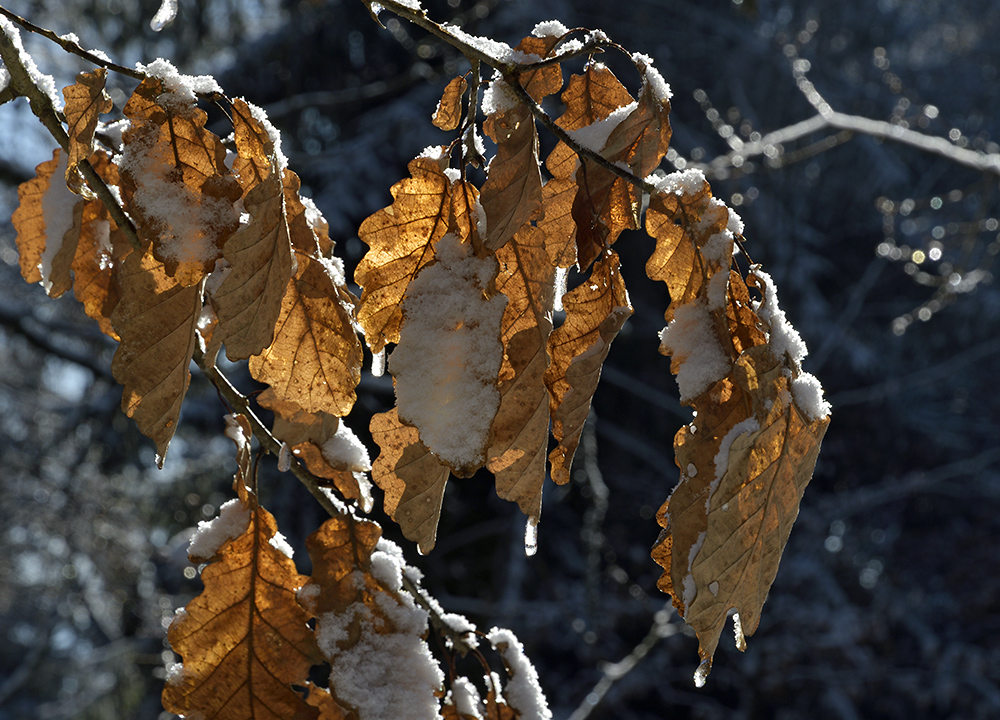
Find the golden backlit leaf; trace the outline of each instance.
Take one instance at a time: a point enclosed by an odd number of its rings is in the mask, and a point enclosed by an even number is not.
[[[521,85],[536,102],[541,102],[545,97],[558,93],[563,84],[561,68],[557,63],[521,73],[518,79]],[[545,59],[555,47],[560,38],[556,36],[550,36],[538,37],[531,35],[526,37],[516,46],[515,51]]]
[[[250,358],[249,367],[254,378],[272,387],[279,400],[296,404],[308,412],[325,412],[341,417],[349,412],[355,401],[355,389],[360,379],[360,368],[363,356],[360,343],[354,330],[349,310],[342,304],[336,276],[331,271],[332,261],[325,262],[308,256],[297,255],[298,268],[294,279],[287,285],[276,324],[273,343],[259,354]]]
[[[490,116],[484,125],[485,132],[497,143],[497,153],[489,165],[487,178],[482,188],[481,201],[487,217],[487,236],[484,244],[491,251],[501,247],[525,224],[541,215],[542,187],[538,156],[538,138],[533,116],[526,106],[518,104],[509,110]]]
[[[452,131],[458,128],[461,120],[462,111],[461,104],[467,85],[465,78],[460,76],[452,79],[445,88],[441,99],[432,117],[432,125],[446,131]]]
[[[559,484],[567,482],[572,461],[600,376],[600,372],[613,340],[632,311],[627,291],[620,273],[618,257],[612,250],[595,263],[588,279],[562,298],[567,318],[551,335],[548,342],[551,364],[544,378],[549,391],[553,436],[559,444],[549,455],[552,479]]]
[[[577,225],[578,262],[581,268],[585,268],[606,248],[613,244],[623,230],[637,228],[641,201],[641,190],[623,178],[588,159],[581,157],[581,165],[575,176],[579,190],[574,200],[573,215]],[[667,150],[670,138],[669,103],[658,98],[648,85],[645,73],[643,89],[635,106],[611,131],[602,148],[596,148],[605,159],[618,166],[628,168],[635,177],[645,178],[657,167]]]
[[[36,166],[36,177],[21,184],[18,189],[19,205],[11,219],[17,234],[16,240],[22,277],[29,283],[41,282],[50,296],[57,297],[72,287],[70,271],[81,229],[83,200],[68,189],[63,179],[67,166],[66,155],[56,147],[52,159]]]
[[[334,245],[329,237],[328,225],[311,200],[300,196],[301,181],[295,173],[287,169],[283,173],[283,178],[285,205],[285,214],[292,246],[297,252],[316,257],[332,257]],[[350,295],[352,304],[357,304],[357,299]],[[346,289],[342,289],[342,296],[346,293]]]
[[[552,178],[542,187],[543,217],[537,221],[537,227],[546,234],[546,250],[551,262],[555,267],[568,268],[574,265],[577,259],[576,238],[576,226],[572,216],[573,203],[577,190],[576,182],[568,178]]]
[[[410,162],[409,169],[412,177],[401,181],[392,187],[393,204],[378,211],[364,221],[359,230],[359,236],[370,248],[357,267],[354,278],[363,288],[358,314],[358,321],[364,330],[366,341],[373,352],[380,352],[387,343],[398,342],[402,317],[401,302],[409,283],[421,268],[433,259],[433,245],[448,232],[452,221],[452,182],[444,173],[438,160],[421,157]]]
[[[305,685],[310,667],[322,660],[305,610],[298,604],[296,592],[306,581],[284,550],[273,515],[259,505],[255,494],[246,485],[252,483],[249,441],[250,428],[245,418],[237,416],[239,431],[228,433],[237,440],[239,467],[235,482],[238,497],[228,515],[246,514],[247,526],[241,533],[222,543],[200,575],[205,588],[172,622],[167,635],[173,649],[182,656],[183,665],[166,680],[162,699],[166,710],[182,715],[217,720],[319,718],[320,712],[291,687]]]
[[[583,75],[573,75],[561,97],[565,107],[564,113],[556,120],[557,125],[568,131],[574,131],[605,119],[618,109],[628,105],[634,101],[631,95],[606,65],[596,63],[588,66]]]
[[[91,201],[84,204],[81,222],[81,231],[72,265],[74,278],[73,287],[74,296],[81,302],[87,315],[98,321],[103,332],[116,340],[120,339],[111,324],[110,317],[120,297],[117,274],[113,271],[133,249],[121,232],[108,217],[107,211],[99,201]]]
[[[498,497],[518,503],[523,512],[537,521],[540,514],[548,437],[549,417],[548,393],[543,380],[549,363],[546,347],[552,327],[553,282],[554,270],[546,252],[544,233],[528,225],[496,253],[501,269],[496,282],[497,289],[508,297],[501,327],[501,337],[504,347],[504,358],[500,373],[500,406],[493,423],[487,467],[495,476]]]
[[[373,464],[372,479],[385,492],[384,509],[400,527],[406,538],[417,543],[421,553],[427,554],[434,546],[445,486],[450,476],[450,469],[430,452],[420,440],[417,429],[400,422],[396,409],[373,416],[370,427],[373,438],[382,450]]]
[[[313,566],[310,582],[321,590],[312,600],[310,609],[318,616],[327,613],[343,613],[351,606],[359,602],[363,603],[378,591],[376,581],[371,576],[371,556],[382,534],[379,525],[371,521],[357,519],[353,515],[345,514],[328,520],[305,541]]]
[[[144,254],[133,252],[125,258],[118,275],[121,297],[111,316],[111,323],[122,340],[112,361],[112,372],[116,380],[124,386],[122,409],[157,446],[157,461],[161,467],[176,426],[190,377],[189,366],[195,347],[195,333],[202,308],[201,285],[185,287],[175,278],[169,277],[163,265],[148,252]]]
[[[231,102],[231,111],[237,155],[233,163],[234,174],[246,192],[280,171],[274,140],[262,121],[260,111],[253,108],[243,98],[237,98]]]
[[[113,109],[113,102],[104,90],[107,72],[106,68],[97,68],[90,72],[82,72],[77,75],[76,83],[63,89],[65,101],[64,113],[66,118],[69,139],[68,164],[65,174],[66,184],[78,194],[91,194],[84,190],[85,183],[78,169],[79,162],[89,158],[93,151],[93,141],[100,114],[107,113]]]
[[[159,79],[147,78],[136,89],[124,108],[124,114],[132,123],[123,136],[124,148],[121,165],[122,187],[125,208],[135,221],[140,241],[152,243],[155,256],[165,264],[168,274],[187,286],[195,285],[214,267],[222,246],[239,225],[239,215],[232,204],[242,196],[242,189],[226,164],[226,152],[221,140],[204,128],[207,118],[205,112],[174,94],[167,92]]]
[[[687,184],[671,184],[665,191],[651,195],[645,218],[646,232],[657,241],[655,251],[646,264],[647,277],[666,283],[671,299],[671,304],[666,316],[670,321],[674,309],[692,301],[701,293],[706,293],[705,284],[713,274],[723,268],[728,271],[732,256],[732,241],[720,252],[707,259],[704,251],[712,237],[725,230],[728,219],[728,209],[712,197],[711,189],[702,176],[692,175],[693,179]]]
[[[226,354],[232,360],[244,359],[260,353],[271,344],[274,338],[275,324],[281,312],[283,298],[292,273],[292,251],[284,211],[284,194],[281,174],[274,172],[247,192],[243,204],[252,219],[227,240],[222,250],[232,269],[212,297],[220,322],[216,331],[226,346]]]

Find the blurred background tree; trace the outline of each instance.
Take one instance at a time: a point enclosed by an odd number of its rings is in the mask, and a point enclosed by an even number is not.
[[[908,129],[997,160],[1000,6],[990,0],[756,0],[635,0],[627,4],[588,0],[427,0],[424,5],[434,18],[452,17],[468,31],[515,43],[543,19],[603,30],[630,49],[650,54],[674,90],[672,165],[703,167],[716,191],[745,218],[748,252],[776,278],[786,311],[813,351],[805,367],[822,379],[835,416],[759,630],[742,656],[724,645],[706,689],[692,688],[696,642],[655,586],[658,569],[647,556],[658,531],[653,515],[676,481],[670,439],[690,413],[679,406],[666,359],[656,354],[666,290],[642,277],[651,242],[636,235],[618,243],[636,311],[611,352],[570,486],[547,488],[537,556],[524,558],[522,516],[477,479],[450,483],[437,548],[425,559],[404,546],[443,605],[484,625],[507,624],[525,641],[557,718],[987,719],[1000,716],[1000,362],[1000,295],[990,272],[999,247],[998,162],[975,170],[949,152],[902,143]],[[157,718],[164,662],[174,659],[163,637],[173,611],[198,591],[197,571],[184,556],[190,528],[224,503],[235,464],[221,429],[224,406],[197,373],[165,471],[155,470],[152,447],[117,409],[121,396],[108,371],[114,348],[71,299],[54,303],[20,280],[10,221],[0,226],[0,701],[0,718]],[[284,150],[326,218],[350,269],[366,250],[355,234],[360,220],[389,201],[388,189],[417,152],[446,138],[427,122],[445,83],[468,66],[449,48],[384,14],[382,30],[358,0],[181,0],[178,21],[158,34],[148,28],[159,0],[17,0],[4,7],[128,64],[167,56],[185,73],[214,73],[228,93],[262,105],[283,132]],[[0,107],[0,217],[10,218],[22,183],[53,146],[22,100]],[[261,491],[284,529],[316,527],[321,512],[291,479],[264,463]],[[28,52],[64,86],[85,66],[46,41],[25,34]],[[352,428],[391,404],[391,380],[364,377]],[[825,101],[833,112],[877,122],[850,130],[833,126],[817,113]],[[120,107],[133,82],[111,76],[111,94]]]

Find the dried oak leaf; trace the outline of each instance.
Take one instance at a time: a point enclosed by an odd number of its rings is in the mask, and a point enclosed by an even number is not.
[[[258,504],[257,496],[245,485],[251,481],[250,427],[245,417],[237,416],[227,434],[237,442],[238,470],[234,485],[238,495],[213,523],[233,518],[246,520],[237,527],[220,527],[218,533],[227,538],[219,547],[204,549],[204,555],[191,557],[194,562],[210,561],[201,574],[205,589],[172,621],[167,635],[173,649],[181,655],[184,663],[169,675],[161,698],[167,711],[214,720],[257,718],[317,720],[321,713],[291,687],[305,685],[310,666],[322,661],[313,632],[307,624],[311,616],[298,603],[297,592],[307,580],[297,572],[271,514]]]
[[[233,205],[242,195],[242,189],[225,163],[226,151],[220,139],[204,128],[208,116],[195,105],[166,90],[160,79],[147,78],[136,89],[123,110],[131,125],[123,136],[124,147],[120,167],[125,208],[135,221],[140,241],[152,243],[155,256],[165,264],[168,274],[187,286],[195,285],[213,269],[225,242],[239,226],[239,214]]]
[[[273,342],[259,354],[250,358],[249,367],[254,379],[271,386],[279,400],[295,403],[308,412],[325,412],[341,417],[349,412],[355,401],[355,389],[360,379],[362,348],[352,325],[351,308],[345,306],[341,293],[342,276],[338,276],[333,262],[299,255],[296,275],[286,288],[275,329]]]
[[[444,89],[443,94],[432,117],[432,124],[442,130],[452,131],[458,128],[461,120],[461,101],[467,87],[466,79],[460,76],[452,79]]]
[[[541,102],[544,98],[559,92],[563,84],[562,70],[560,64],[551,64],[543,67],[521,72],[518,78],[519,83],[536,102]],[[514,50],[528,56],[536,56],[541,59],[546,59],[558,43],[561,37],[548,35],[541,37],[531,35],[522,39]]]
[[[549,455],[552,479],[559,484],[567,482],[572,461],[600,376],[601,368],[614,338],[633,311],[620,271],[617,254],[609,250],[606,255],[594,263],[589,278],[562,298],[567,318],[549,337],[548,345],[551,364],[545,375],[545,382],[549,391],[553,436],[559,444]]]
[[[67,166],[66,154],[56,147],[50,160],[36,166],[36,177],[21,184],[18,189],[19,205],[11,218],[17,234],[16,240],[22,277],[29,283],[40,282],[51,297],[58,297],[73,286],[70,271],[81,230],[83,200],[69,190],[63,179]]]
[[[624,229],[637,229],[641,204],[641,190],[609,170],[586,158],[581,158],[576,180],[579,189],[573,203],[573,215],[577,228],[576,240],[579,266],[585,268],[616,240]],[[643,86],[637,102],[620,108],[616,114],[624,114],[627,108],[633,108],[619,119],[610,116],[603,122],[615,125],[607,135],[607,128],[602,128],[606,140],[601,148],[599,138],[589,139],[589,127],[585,136],[578,132],[577,139],[584,143],[591,142],[602,157],[618,166],[628,168],[635,177],[644,178],[656,168],[667,151],[671,132],[668,117],[670,108],[669,102],[651,89],[643,61],[638,60],[643,76]]]
[[[190,380],[189,367],[195,348],[197,327],[202,307],[202,285],[186,287],[169,275],[163,265],[149,253],[133,252],[126,257],[117,274],[121,296],[111,316],[111,323],[121,340],[112,362],[112,374],[124,386],[122,409],[157,446],[157,462],[161,467],[178,420],[181,406]]]
[[[93,152],[93,139],[100,114],[107,113],[113,109],[113,102],[105,91],[105,85],[107,72],[106,68],[97,68],[90,72],[82,72],[77,75],[76,83],[63,89],[65,104],[64,113],[66,118],[69,139],[68,160],[65,176],[67,185],[76,193],[87,196],[91,195],[78,168],[81,161],[88,159]]]
[[[540,515],[542,487],[544,481],[549,421],[549,402],[544,377],[549,364],[547,342],[552,329],[552,310],[554,295],[554,269],[547,255],[544,234],[536,228],[527,225],[496,253],[501,269],[495,285],[508,299],[501,325],[501,338],[504,348],[504,357],[499,376],[500,405],[493,423],[487,467],[495,476],[498,497],[518,503],[525,514],[537,521]]]
[[[278,150],[275,145],[275,130],[261,110],[251,105],[241,98],[232,100],[231,111],[237,155],[233,163],[234,173],[245,193],[277,172],[280,175],[282,169],[279,165]]]
[[[370,427],[373,439],[381,450],[372,467],[372,479],[385,493],[384,510],[399,526],[406,538],[417,543],[420,553],[427,554],[434,547],[444,491],[451,470],[427,449],[420,439],[417,429],[400,422],[396,408],[387,412],[373,416]]]
[[[394,204],[378,211],[364,221],[359,230],[359,238],[369,246],[369,250],[357,266],[355,279],[363,288],[358,311],[358,321],[363,329],[367,343],[373,352],[379,353],[386,344],[398,342],[402,316],[401,303],[410,282],[424,265],[432,261],[434,244],[457,224],[452,197],[455,191],[452,180],[444,173],[440,159],[420,156],[409,164],[410,178],[402,180],[391,188]],[[459,237],[468,237],[470,233],[459,233]],[[456,185],[466,185],[461,180]]]
[[[538,155],[538,138],[533,116],[525,105],[519,103],[513,107],[489,116],[484,124],[484,130],[497,144],[497,153],[489,165],[486,181],[483,185],[480,199],[487,218],[486,248],[494,251],[501,247],[524,225],[540,216],[542,205],[542,186]]]

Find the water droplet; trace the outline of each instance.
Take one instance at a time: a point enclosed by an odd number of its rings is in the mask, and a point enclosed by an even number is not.
[[[530,517],[526,523],[524,543],[526,556],[531,557],[537,552],[537,528],[538,522],[537,518]]]

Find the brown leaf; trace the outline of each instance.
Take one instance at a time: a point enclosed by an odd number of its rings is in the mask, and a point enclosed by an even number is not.
[[[420,440],[416,429],[400,422],[397,410],[372,416],[371,427],[372,437],[382,450],[373,464],[372,479],[385,492],[384,509],[399,526],[406,538],[417,543],[420,553],[427,554],[434,546],[445,486],[450,474],[449,468],[431,453]]]
[[[497,153],[489,165],[487,178],[482,188],[481,201],[487,217],[487,235],[485,245],[491,251],[501,247],[525,224],[541,215],[542,199],[542,187],[538,156],[538,138],[533,116],[526,106],[519,104],[509,110],[490,116],[484,125],[485,132],[497,143]]]
[[[80,162],[89,158],[93,151],[93,138],[100,114],[107,113],[113,109],[113,102],[104,90],[107,72],[106,68],[97,68],[90,72],[82,72],[77,75],[76,83],[63,89],[65,100],[64,112],[68,128],[69,143],[68,164],[65,174],[66,183],[76,193],[86,195],[91,194],[85,188],[85,183],[77,168]]]
[[[553,437],[560,443],[549,455],[552,479],[559,484],[567,482],[572,461],[600,376],[600,372],[613,340],[632,311],[627,291],[620,273],[618,256],[612,251],[594,264],[589,279],[562,297],[567,319],[551,335],[548,342],[551,364],[544,378],[549,391]]]
[[[568,268],[574,265],[577,259],[576,238],[576,226],[572,216],[573,203],[577,190],[576,182],[568,178],[552,178],[542,187],[543,217],[538,220],[537,227],[546,234],[546,250],[551,262],[555,267]]]
[[[18,189],[19,205],[11,218],[17,234],[16,240],[22,277],[29,283],[40,282],[51,297],[58,297],[72,287],[70,271],[81,229],[83,200],[68,189],[63,179],[67,167],[66,155],[58,148],[53,151],[53,158],[36,166],[36,177],[20,185]]]
[[[271,344],[274,338],[275,326],[282,309],[282,300],[292,274],[292,252],[284,208],[284,194],[281,174],[273,171],[268,177],[249,190],[244,199],[244,205],[252,219],[226,241],[223,252],[232,269],[212,297],[219,319],[219,340],[225,344],[227,356],[232,360],[244,359],[260,353]]]
[[[460,123],[462,111],[461,104],[467,85],[465,78],[460,76],[453,79],[447,85],[432,117],[432,124],[442,130],[451,131],[457,129]]]
[[[272,133],[273,129],[260,110],[250,105],[240,97],[231,102],[231,114],[234,131],[234,138],[237,149],[237,156],[233,163],[233,170],[245,193],[276,173],[280,173],[279,162]]]
[[[101,203],[97,200],[86,202],[83,208],[81,232],[72,266],[74,276],[73,291],[75,296],[83,305],[87,315],[98,321],[103,332],[116,340],[121,340],[111,325],[110,318],[120,298],[120,291],[117,275],[114,271],[131,251],[131,245],[109,218],[107,211]]]
[[[358,314],[358,321],[363,329],[367,343],[374,353],[380,352],[386,344],[398,342],[402,316],[401,302],[409,284],[423,266],[433,259],[433,245],[448,232],[452,221],[452,182],[445,175],[438,160],[420,156],[409,164],[412,177],[395,184],[391,190],[394,200],[391,206],[378,211],[363,222],[358,235],[370,248],[357,267],[354,278],[363,288]]]
[[[333,243],[329,238],[328,225],[311,200],[300,196],[301,181],[295,173],[286,169],[283,174],[285,209],[290,238],[293,248],[300,253],[316,257],[333,257]],[[356,304],[357,300],[353,298],[352,303]]]
[[[582,75],[573,75],[561,97],[565,107],[564,113],[556,121],[557,125],[568,131],[573,131],[593,124],[606,118],[620,108],[628,105],[634,101],[628,91],[605,65],[597,63],[589,66]]]
[[[546,97],[559,92],[563,83],[561,66],[555,64],[521,73],[519,81],[522,86],[536,102],[540,102]],[[535,55],[542,59],[549,57],[550,52],[554,49],[560,38],[555,36],[536,37],[531,35],[524,38],[514,50],[529,55]]]
[[[111,323],[122,340],[112,361],[112,372],[116,380],[124,386],[122,409],[157,446],[157,462],[161,467],[175,429],[190,377],[189,366],[195,347],[195,334],[202,307],[202,289],[200,285],[185,287],[175,278],[168,277],[165,267],[149,253],[141,254],[133,252],[125,260],[118,275],[121,297],[111,317]]]
[[[537,522],[540,514],[542,486],[544,481],[549,419],[548,393],[543,379],[549,363],[546,347],[552,324],[553,285],[554,269],[547,256],[544,233],[529,226],[524,228],[496,254],[501,267],[496,288],[509,298],[500,329],[504,349],[504,361],[501,368],[499,390],[502,399],[493,424],[487,467],[495,475],[497,492],[501,498],[518,503],[522,511]]]
[[[227,167],[225,149],[220,139],[204,128],[208,116],[201,110],[165,90],[162,81],[148,77],[136,89],[123,110],[131,125],[123,136],[124,148],[121,165],[122,185],[125,208],[136,222],[139,240],[152,243],[155,256],[165,263],[169,276],[176,276],[185,287],[197,284],[205,274],[213,270],[223,244],[239,226],[239,215],[232,204],[242,196],[242,189]]]
[[[163,691],[163,705],[169,712],[215,720],[252,718],[319,718],[319,711],[292,689],[292,685],[305,685],[310,666],[321,661],[312,630],[308,626],[309,615],[298,603],[296,593],[307,579],[299,575],[290,557],[281,549],[275,520],[246,486],[251,480],[249,425],[244,417],[238,417],[239,431],[227,433],[237,440],[239,467],[235,483],[239,498],[221,513],[247,516],[246,528],[217,548],[201,575],[205,588],[172,622],[167,635],[173,649],[183,657],[183,665],[169,676]]]
[[[360,379],[362,348],[353,327],[350,311],[342,303],[339,287],[343,279],[331,274],[330,263],[299,255],[297,274],[286,288],[275,329],[274,340],[263,352],[250,358],[249,367],[254,378],[271,386],[279,400],[295,403],[307,412],[325,412],[341,417],[349,412],[355,400],[355,388]]]

